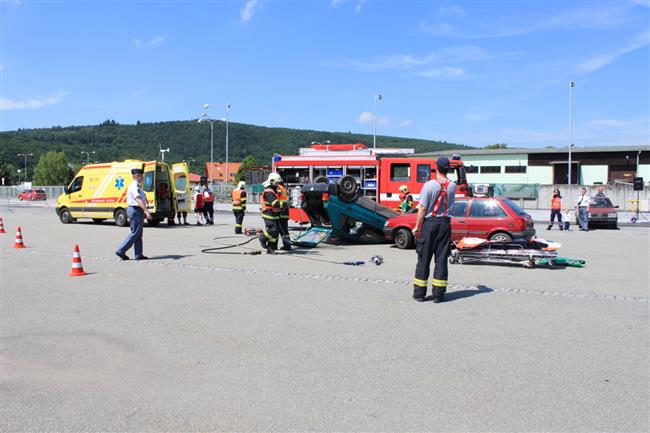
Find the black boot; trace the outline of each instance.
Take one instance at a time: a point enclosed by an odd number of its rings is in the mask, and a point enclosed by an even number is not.
[[[262,247],[263,248],[267,249],[268,247],[268,240],[264,235],[262,232],[258,237]]]
[[[426,294],[426,287],[422,287],[414,284],[413,287],[414,289],[412,297],[415,301],[419,302],[423,302],[425,298]]]
[[[554,224],[549,224],[547,228],[547,230],[551,230],[553,225]]]

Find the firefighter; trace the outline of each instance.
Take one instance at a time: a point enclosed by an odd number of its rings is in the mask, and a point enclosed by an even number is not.
[[[277,249],[280,228],[279,223],[281,211],[281,207],[277,184],[281,181],[281,177],[277,173],[272,172],[263,184],[265,188],[262,195],[261,206],[262,215],[265,226],[263,232],[259,237],[262,247],[266,249],[267,254],[274,254]]]
[[[447,261],[451,232],[451,224],[448,211],[455,199],[456,185],[446,177],[450,164],[448,158],[442,157],[436,161],[437,169],[436,178],[425,183],[421,191],[415,227],[412,231],[417,240],[416,249],[418,259],[413,282],[414,288],[413,299],[419,302],[424,301],[427,290],[427,281],[432,257],[435,256],[435,265],[432,281],[433,303],[443,302],[446,290],[448,274]],[[417,237],[421,231],[421,237]]]
[[[204,213],[206,220],[206,225],[214,225],[214,205],[215,197],[213,192],[207,182],[206,183],[203,190],[204,202]]]
[[[408,213],[413,207],[414,202],[413,197],[409,192],[407,185],[401,185],[399,189],[400,189],[399,200],[400,198],[400,209],[402,214]]]
[[[242,227],[244,216],[246,209],[247,197],[245,189],[246,182],[240,181],[237,187],[232,192],[232,207],[233,213],[235,217],[235,234],[242,234]]]
[[[289,199],[288,192],[283,180],[282,179],[277,183],[278,189],[278,193],[280,201],[281,209],[279,224],[280,228],[280,233],[283,245],[281,249],[286,251],[291,250],[291,242],[289,234],[288,226],[289,218]]]

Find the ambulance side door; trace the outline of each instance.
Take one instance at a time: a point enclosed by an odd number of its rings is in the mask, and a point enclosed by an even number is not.
[[[156,177],[156,162],[145,164],[144,173],[143,187],[142,188],[145,193],[147,200],[147,207],[150,212],[155,213],[156,211],[156,199],[155,195]]]
[[[85,212],[86,204],[85,206],[86,200],[90,198],[87,193],[87,191],[83,189],[84,183],[84,174],[76,176],[70,184],[67,191],[69,198],[69,209],[73,217],[77,217],[81,216],[81,213]]]
[[[189,212],[191,209],[191,198],[189,180],[189,172],[187,163],[178,163],[172,165],[172,187],[174,192],[175,206],[176,211],[181,212]]]

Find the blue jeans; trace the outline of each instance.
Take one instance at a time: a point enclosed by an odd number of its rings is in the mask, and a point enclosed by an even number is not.
[[[587,213],[588,209],[586,206],[582,206],[580,207],[579,208],[579,212],[578,216],[580,228],[586,230],[588,230],[588,220]]]
[[[116,252],[124,255],[132,246],[134,246],[136,258],[143,256],[143,240],[142,242],[144,219],[144,212],[139,208],[129,206],[127,209],[127,213],[130,223],[130,233],[119,247]]]

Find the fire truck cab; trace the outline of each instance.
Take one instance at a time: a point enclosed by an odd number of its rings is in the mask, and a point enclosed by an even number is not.
[[[363,196],[394,209],[399,208],[399,186],[407,185],[416,203],[419,198],[419,194],[425,182],[436,177],[435,159],[408,156],[414,154],[414,148],[385,148],[371,149],[360,143],[355,144],[318,144],[299,149],[299,155],[274,155],[273,169],[280,174],[291,194],[292,206],[290,210],[290,218],[296,222],[303,223],[309,221],[300,208],[300,188],[305,184],[322,182],[333,183],[343,176],[351,176],[355,178]],[[467,184],[465,168],[460,157],[455,155],[450,158],[451,166],[450,177],[458,183],[457,195],[464,196],[470,193]]]

